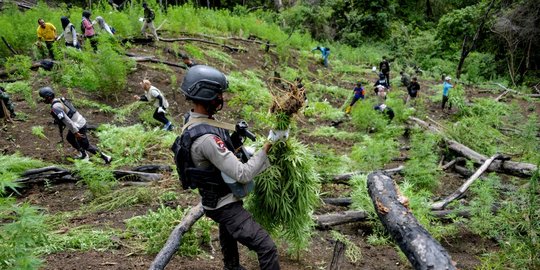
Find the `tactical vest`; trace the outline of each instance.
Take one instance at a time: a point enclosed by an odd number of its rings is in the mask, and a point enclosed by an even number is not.
[[[51,105],[51,111],[50,113],[54,119],[56,124],[64,126],[63,125],[63,123],[54,112],[52,108],[53,108],[54,104],[58,103],[62,103],[62,104],[64,107],[64,113],[66,107],[68,110],[68,112],[66,114],[71,120],[73,116],[77,111],[71,102],[63,97],[58,100],[54,100]]]
[[[232,192],[229,187],[224,181],[220,170],[212,164],[210,168],[196,168],[192,160],[191,151],[192,143],[198,138],[207,134],[212,134],[220,137],[223,141],[228,150],[234,152],[233,144],[228,132],[224,129],[215,127],[204,123],[202,123],[185,130],[182,135],[177,137],[171,149],[174,153],[174,157],[181,183],[184,189],[193,189],[197,188],[202,198],[202,205],[208,207],[215,208],[220,198]]]

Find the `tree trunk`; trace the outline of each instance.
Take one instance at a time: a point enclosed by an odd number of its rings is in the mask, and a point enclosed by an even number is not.
[[[502,155],[497,154],[487,159],[484,163],[466,182],[457,190],[442,200],[434,203],[430,206],[432,210],[440,210],[445,208],[449,203],[458,198],[462,196],[468,189],[473,182],[481,176],[484,171],[490,166],[492,162],[503,157]]]
[[[469,51],[467,48],[467,41],[468,37],[469,36],[465,35],[462,44],[462,50],[459,62],[457,67],[456,74],[456,78],[459,79],[461,74],[463,65],[466,57],[468,56],[469,52]]]
[[[180,245],[183,236],[193,225],[198,220],[203,216],[204,210],[201,203],[190,209],[188,213],[183,217],[179,225],[176,226],[171,233],[165,245],[157,255],[151,265],[149,269],[152,270],[160,270],[164,269],[178,249]]]
[[[456,269],[455,265],[447,251],[420,225],[408,208],[406,200],[398,193],[394,181],[389,177],[378,172],[368,175],[368,191],[373,203],[378,216],[384,226],[411,263],[414,269]]]

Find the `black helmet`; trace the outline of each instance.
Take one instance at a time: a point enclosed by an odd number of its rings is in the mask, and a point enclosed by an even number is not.
[[[385,77],[384,73],[380,72],[379,74],[379,78],[382,79],[386,78]]]
[[[212,67],[204,65],[196,65],[189,69],[184,78],[181,88],[182,91],[188,99],[206,103],[215,100],[219,94],[225,92],[228,87],[228,83],[224,74],[218,70]]]
[[[85,10],[82,12],[82,16],[85,18],[89,19],[91,15],[91,11],[87,10]]]
[[[55,96],[55,94],[51,87],[46,86],[48,87],[43,87],[39,89],[39,96],[45,99],[48,98],[54,98]]]

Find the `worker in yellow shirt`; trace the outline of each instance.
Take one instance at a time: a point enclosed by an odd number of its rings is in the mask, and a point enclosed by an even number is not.
[[[36,44],[40,49],[42,53],[42,55],[45,55],[45,52],[43,50],[43,42],[45,43],[47,50],[48,48],[49,55],[51,59],[54,59],[53,48],[53,44],[57,38],[57,34],[56,29],[54,25],[50,23],[46,23],[41,17],[38,21],[39,27],[38,25],[37,32],[38,41]]]

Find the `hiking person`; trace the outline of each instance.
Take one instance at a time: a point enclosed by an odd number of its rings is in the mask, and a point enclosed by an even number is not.
[[[50,59],[54,59],[53,45],[56,40],[57,36],[56,28],[53,24],[46,22],[40,17],[38,20],[37,36],[38,40],[36,44],[40,50],[42,55],[46,55],[43,49],[43,43],[45,43]]]
[[[144,90],[146,91],[144,95],[140,96],[136,95],[133,96],[136,100],[146,102],[150,102],[155,99],[154,105],[156,108],[153,115],[153,118],[160,122],[164,124],[163,130],[170,131],[175,127],[172,124],[165,115],[169,106],[169,104],[167,100],[160,90],[152,85],[150,81],[145,79],[140,83]]]
[[[112,36],[114,36],[115,32],[115,29],[106,23],[104,19],[100,16],[97,16],[95,21],[92,22],[92,24],[97,24],[100,28],[101,30],[106,32]]]
[[[155,28],[153,22],[155,18],[155,14],[153,10],[149,8],[147,3],[143,1],[142,7],[143,5],[144,11],[143,25],[141,29],[141,34],[144,36],[148,28],[156,41],[159,40],[156,29]]]
[[[85,39],[89,40],[92,47],[94,51],[97,51],[97,40],[95,37],[95,31],[92,22],[90,18],[91,16],[91,12],[85,9],[82,13],[81,30]]]
[[[188,55],[182,55],[182,58],[181,56],[183,63],[187,66],[185,67],[190,68],[196,65],[197,65],[197,63],[191,59]]]
[[[9,119],[7,113],[9,110],[9,117],[11,118],[15,118],[16,116],[13,103],[12,102],[9,95],[5,90],[4,88],[0,86],[0,104],[1,102],[0,106],[0,118],[4,118],[5,117]]]
[[[106,164],[110,164],[112,158],[102,152],[88,141],[86,120],[75,108],[70,101],[62,97],[56,98],[53,89],[50,87],[43,87],[39,89],[39,95],[44,103],[51,104],[51,115],[59,128],[61,137],[63,143],[63,129],[67,126],[68,132],[65,139],[80,153],[74,158],[84,160],[88,160],[89,156],[87,152],[94,154],[99,154]]]
[[[381,103],[381,104],[374,106],[374,110],[378,111],[379,112],[384,113],[384,114],[387,118],[388,116],[389,122],[393,119],[395,115],[393,110],[384,103]]]
[[[382,60],[379,65],[379,68],[384,75],[387,81],[388,85],[390,85],[390,74],[389,76],[390,69],[390,65],[386,58],[386,56],[383,56]]]
[[[444,110],[445,106],[449,99],[449,92],[450,88],[453,88],[453,85],[449,82],[451,81],[451,77],[447,76],[444,79],[443,85],[443,89],[442,106],[442,110]],[[453,103],[449,102],[449,108],[447,109],[451,110],[452,106],[452,104]]]
[[[357,83],[354,89],[353,90],[353,97],[351,102],[349,106],[346,108],[345,113],[348,114],[349,114],[352,108],[356,102],[360,99],[364,100],[365,96],[365,91],[363,87],[362,86],[361,82],[357,82]]]
[[[198,188],[206,216],[210,218],[219,224],[219,237],[225,270],[234,270],[245,269],[239,262],[238,242],[257,253],[260,269],[271,270],[280,269],[277,248],[267,231],[262,228],[244,208],[242,198],[250,191],[249,186],[254,184],[252,179],[270,166],[267,154],[271,146],[269,142],[265,143],[262,148],[250,157],[241,157],[245,163],[241,162],[235,154],[235,149],[242,148],[241,141],[235,143],[235,138],[240,132],[235,132],[230,136],[225,125],[235,126],[214,120],[214,116],[224,105],[223,94],[228,88],[228,83],[225,75],[216,69],[205,65],[198,65],[188,70],[181,85],[181,89],[188,100],[192,101],[193,108],[186,118],[186,122],[183,128],[183,132],[176,140],[172,148],[175,153],[175,161],[182,184],[184,188]],[[269,137],[271,143],[288,137],[288,131],[271,131]]]
[[[311,50],[313,51],[317,50],[321,51],[322,56],[322,60],[325,67],[328,67],[328,58],[330,53],[330,49],[325,47],[318,46],[315,48]]]
[[[401,82],[403,86],[408,87],[411,81],[411,79],[409,75],[403,71],[400,71],[401,78],[400,79]]]
[[[379,75],[379,79],[375,82],[374,87],[374,91],[377,96],[381,96],[386,97],[386,93],[389,87],[388,81],[387,80],[383,72],[380,72]]]
[[[68,17],[64,16],[62,17],[61,18],[61,23],[63,28],[63,32],[62,33],[57,39],[58,40],[64,37],[65,41],[65,45],[68,47],[73,47],[80,50],[80,46],[78,42],[77,35],[75,28],[71,22],[70,21]]]
[[[416,98],[420,89],[420,86],[418,82],[417,81],[417,77],[413,77],[411,82],[408,86],[407,88],[408,96],[406,101],[406,105],[408,103],[410,99],[413,99],[413,101],[416,101]]]

